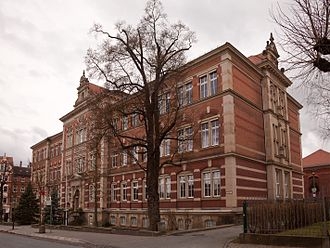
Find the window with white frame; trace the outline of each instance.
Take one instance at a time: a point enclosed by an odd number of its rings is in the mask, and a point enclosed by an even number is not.
[[[132,157],[132,163],[135,164],[138,162],[138,147],[133,147],[132,150],[132,155],[131,153]]]
[[[179,129],[178,132],[178,152],[183,152],[192,151],[193,147],[193,131],[192,127],[184,127],[186,128]]]
[[[127,155],[127,151],[123,151],[122,154],[122,166],[127,166],[128,159]]]
[[[127,116],[123,116],[122,121],[122,128],[123,130],[127,130],[128,128],[128,117]]]
[[[121,185],[121,193],[122,201],[126,201],[128,200],[127,195],[128,192],[126,191],[128,190],[127,187],[127,182],[122,182]]]
[[[199,78],[200,88],[200,99],[203,99],[209,96],[212,96],[216,94],[218,90],[218,82],[217,75],[216,71],[214,71],[210,73],[202,76]]]
[[[90,202],[94,202],[95,198],[95,189],[94,185],[91,184],[89,187],[89,200]]]
[[[84,170],[85,161],[85,157],[81,157],[77,159],[76,160],[76,172],[78,173],[82,173]]]
[[[133,201],[137,201],[138,199],[138,183],[137,181],[133,181],[132,184],[132,199]]]
[[[288,171],[284,172],[284,191],[285,189],[284,195],[286,199],[290,198],[290,172],[286,172]]]
[[[147,190],[147,184],[145,179],[143,182],[142,197],[143,200],[146,201],[148,197]]]
[[[180,175],[179,178],[178,183],[179,181],[179,188],[178,190],[179,194],[179,198],[193,198],[194,196],[194,178],[192,174],[187,174],[185,175]]]
[[[282,171],[278,169],[276,169],[275,172],[275,194],[276,198],[280,198],[282,195],[282,189],[281,191],[282,183]]]
[[[111,201],[114,202],[118,201],[119,194],[118,194],[119,192],[117,191],[119,191],[118,187],[116,183],[112,183],[111,186]]]
[[[201,143],[202,148],[205,148],[211,146],[219,145],[219,120],[217,119],[206,122],[203,122],[201,125]]]
[[[170,155],[170,139],[165,139],[161,142],[160,151],[160,155],[161,157]]]
[[[115,153],[111,155],[111,164],[112,168],[114,168],[118,166],[118,153]]]
[[[212,96],[216,94],[217,94],[218,88],[217,75],[216,71],[209,73],[210,89],[210,95]]]
[[[90,156],[90,170],[94,170],[96,167],[96,154],[95,153],[91,153]]]
[[[193,90],[192,83],[190,82],[188,83],[183,85],[178,88],[178,98],[179,106],[184,106],[192,103],[193,98],[192,100],[193,93],[192,88]]]
[[[73,144],[73,134],[71,129],[67,132],[66,143],[67,147],[71,147]]]
[[[159,113],[162,114],[168,113],[170,110],[170,93],[165,93],[161,95],[160,95],[158,99],[159,109]]]
[[[131,119],[132,127],[137,127],[139,124],[139,115],[136,113],[135,113],[131,115]]]
[[[159,179],[159,195],[160,199],[170,199],[171,187],[171,180],[169,176],[161,176]]]
[[[76,144],[79,144],[85,141],[85,128],[79,128],[76,132]]]
[[[218,170],[209,170],[204,172],[203,172],[202,176],[203,182],[203,196],[206,197],[218,197],[221,195],[220,192],[220,171]]]

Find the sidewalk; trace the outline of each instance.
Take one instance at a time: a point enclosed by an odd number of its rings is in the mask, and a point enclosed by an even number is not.
[[[58,230],[51,230],[47,229],[45,233],[39,233],[39,232],[38,228],[34,228],[29,225],[15,226],[13,231],[12,226],[4,225],[0,225],[0,232],[14,233],[15,234],[33,237],[47,239],[57,240],[62,241],[66,241],[71,243],[80,244],[85,244],[89,242],[83,240],[71,237],[66,237],[57,235],[59,234]]]

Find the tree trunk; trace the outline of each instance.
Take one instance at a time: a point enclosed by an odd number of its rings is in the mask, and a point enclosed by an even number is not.
[[[158,186],[158,182],[159,170],[157,164],[154,160],[148,160],[147,163],[148,163],[147,180],[148,202],[148,208],[149,226],[150,230],[155,231],[159,230],[158,229],[158,224],[160,221],[159,199]]]

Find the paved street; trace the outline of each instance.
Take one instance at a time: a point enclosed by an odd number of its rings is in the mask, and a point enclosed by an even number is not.
[[[239,244],[231,242],[234,239],[242,232],[242,226],[234,226],[196,232],[184,233],[177,232],[171,235],[150,237],[152,236],[141,236],[112,234],[74,231],[58,230],[51,230],[47,229],[45,234],[39,234],[37,229],[27,226],[19,226],[12,230],[11,226],[0,225],[0,247],[13,248],[29,247],[40,248],[38,247],[57,248],[72,248],[76,247],[87,248],[171,248],[254,248],[272,248],[270,247],[282,248],[279,246],[274,246],[247,244]],[[29,236],[31,237],[24,237],[21,235]]]
[[[16,235],[5,233],[0,233],[0,247],[3,248],[46,248],[44,247],[51,248],[77,248],[77,246],[70,245],[67,243],[60,243],[52,241],[44,240],[39,240],[34,238],[23,236]]]
[[[68,242],[76,245],[79,247],[97,247],[132,248],[130,247],[139,248],[184,248],[202,248],[200,247],[214,248],[225,247],[227,243],[238,235],[241,231],[241,226],[236,226],[205,231],[188,233],[177,233],[173,235],[163,236],[157,236],[153,237],[149,236],[142,236],[126,235],[83,232],[59,230],[49,230],[44,234],[39,234],[38,229],[34,229],[28,226],[15,227],[14,233],[31,236],[38,238],[46,238]],[[0,230],[10,232],[12,232],[11,227],[7,226],[0,226]]]

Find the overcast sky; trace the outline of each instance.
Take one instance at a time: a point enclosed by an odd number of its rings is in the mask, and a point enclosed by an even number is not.
[[[95,45],[95,38],[88,33],[94,23],[100,23],[109,31],[113,30],[114,24],[121,19],[135,25],[143,13],[146,0],[119,0],[0,0],[0,6],[0,155],[6,154],[13,157],[16,165],[22,160],[25,166],[31,159],[31,146],[48,137],[62,131],[62,122],[58,119],[73,109],[73,105],[76,99],[80,76],[85,68],[84,57],[88,48]],[[228,41],[244,54],[248,56],[260,53],[264,48],[271,32],[275,33],[274,37],[276,43],[276,27],[269,17],[269,12],[277,1],[273,0],[163,0],[164,8],[170,20],[181,20],[195,32],[198,40],[189,53],[191,59],[203,54],[223,44]],[[301,111],[302,141],[303,155],[305,156],[320,148],[327,149],[327,144],[318,137],[317,129],[312,118],[307,115],[305,111]],[[299,95],[296,90],[292,90],[293,94]],[[280,0],[281,5],[286,0]]]

